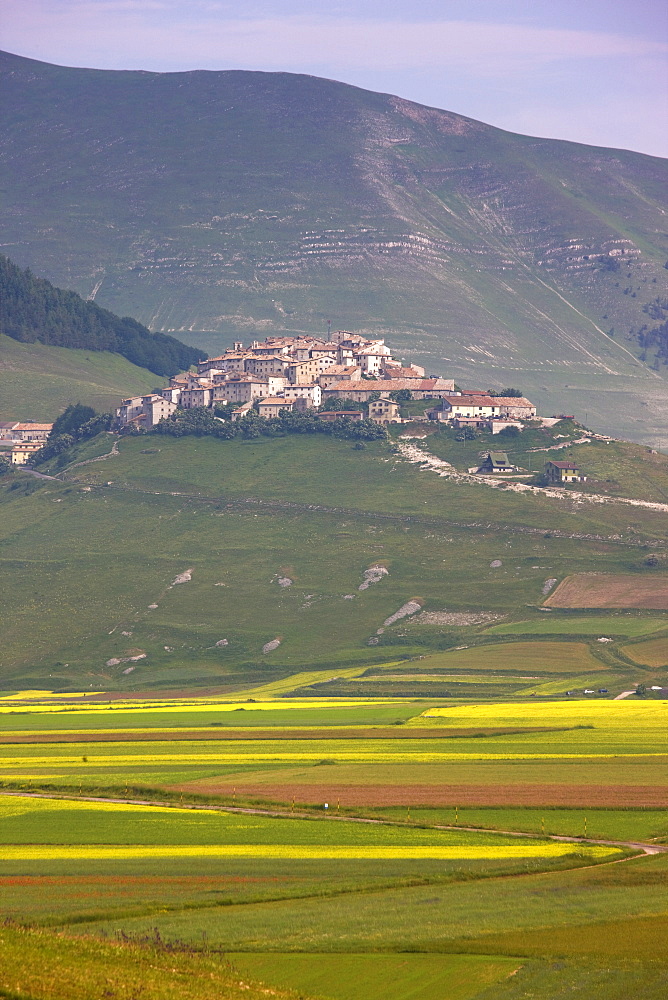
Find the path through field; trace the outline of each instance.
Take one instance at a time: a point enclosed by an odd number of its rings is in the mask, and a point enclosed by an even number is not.
[[[52,799],[154,807],[162,810],[169,808],[263,816],[276,818],[313,820],[313,813],[305,813],[289,809],[242,806],[201,804],[119,797],[61,794],[41,792],[14,791],[3,789],[2,795],[23,798]],[[557,842],[619,847],[643,853],[649,856],[668,852],[668,846],[638,841],[611,840],[507,830],[500,830],[471,826],[448,824],[435,824],[432,829],[506,836],[532,840],[549,840]],[[412,824],[404,822],[400,823],[387,819],[337,815],[333,813],[327,816],[327,822],[356,823],[368,825],[393,826],[404,828]],[[624,858],[602,864],[617,863],[633,858]]]
[[[575,501],[606,504],[611,503],[624,504],[668,513],[668,504],[624,498],[585,493],[552,487],[537,487],[500,478],[459,472],[456,468],[446,461],[438,458],[417,445],[398,441],[397,446],[402,457],[412,464],[419,464],[424,471],[432,471],[442,477],[465,483],[484,485],[493,488],[499,488],[520,493],[539,493],[552,499],[570,499]]]

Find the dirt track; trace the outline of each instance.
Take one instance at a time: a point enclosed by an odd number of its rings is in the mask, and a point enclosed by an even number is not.
[[[541,494],[552,499],[570,499],[581,503],[604,504],[613,503],[645,508],[656,511],[668,513],[668,504],[634,499],[589,493],[556,487],[538,487],[497,477],[459,472],[455,467],[414,444],[407,444],[399,441],[397,446],[402,457],[411,463],[420,465],[423,470],[434,472],[444,478],[496,488],[502,487],[512,492]]]

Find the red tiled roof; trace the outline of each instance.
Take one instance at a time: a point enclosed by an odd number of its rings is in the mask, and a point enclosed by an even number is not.
[[[461,395],[447,395],[443,398],[451,405],[476,406],[510,406],[533,407],[532,403],[524,397],[505,397],[482,395],[463,394]]]
[[[437,387],[438,379],[411,379],[388,379],[380,380],[362,379],[352,382],[344,381],[328,387],[326,391],[330,393],[334,390],[340,390],[372,392],[378,391],[384,393],[407,388],[416,391],[428,391]]]

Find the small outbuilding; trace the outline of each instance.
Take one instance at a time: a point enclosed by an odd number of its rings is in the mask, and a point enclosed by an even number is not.
[[[507,453],[495,451],[491,451],[486,454],[477,470],[478,474],[506,474],[515,472],[516,469],[509,461]]]

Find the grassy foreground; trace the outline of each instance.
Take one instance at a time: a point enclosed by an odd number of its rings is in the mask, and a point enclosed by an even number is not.
[[[265,1000],[268,990],[241,975],[220,955],[205,956],[199,951],[165,949],[157,942],[141,943],[101,941],[93,938],[73,940],[44,930],[5,926],[0,929],[0,995],[8,1000],[99,1000],[104,997],[120,1000],[170,1000],[176,995],[188,1000]],[[296,1000],[296,994],[289,990],[275,989],[270,992],[279,1000]]]

